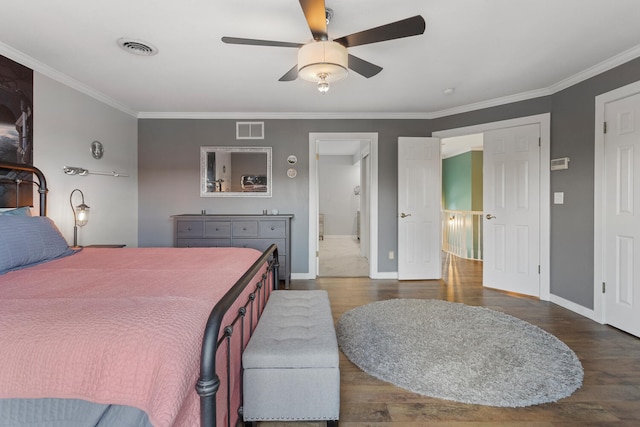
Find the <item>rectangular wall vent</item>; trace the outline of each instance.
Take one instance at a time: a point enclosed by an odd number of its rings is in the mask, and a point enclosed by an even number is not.
[[[264,139],[264,122],[236,122],[236,139]]]

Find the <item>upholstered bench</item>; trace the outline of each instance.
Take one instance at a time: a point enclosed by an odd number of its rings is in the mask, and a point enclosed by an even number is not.
[[[260,320],[243,354],[243,416],[245,423],[260,421],[314,421],[327,420],[329,425],[337,425],[339,414],[340,390],[339,355],[334,325],[327,291],[281,290],[272,293]]]

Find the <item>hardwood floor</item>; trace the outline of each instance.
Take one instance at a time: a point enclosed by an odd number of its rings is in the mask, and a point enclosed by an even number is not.
[[[585,370],[584,384],[573,395],[558,402],[522,408],[501,408],[464,404],[417,395],[376,379],[364,373],[341,354],[341,401],[340,426],[390,426],[394,425],[437,426],[640,426],[640,339],[605,325],[601,325],[552,303],[481,287],[481,263],[446,257],[443,281],[415,281],[373,280],[366,278],[320,278],[308,281],[292,280],[291,289],[324,289],[328,291],[335,320],[350,309],[370,302],[395,298],[439,299],[483,306],[507,313],[536,325],[558,337],[576,352]]]

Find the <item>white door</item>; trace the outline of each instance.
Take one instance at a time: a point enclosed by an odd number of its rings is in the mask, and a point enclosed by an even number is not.
[[[441,175],[440,138],[409,138],[401,137],[398,142],[398,280],[439,279],[441,276],[441,263],[440,259],[441,243],[440,207],[441,203]]]
[[[606,287],[604,302],[604,310],[606,323],[640,337],[640,246],[640,213],[635,211],[640,200],[640,93],[605,105],[605,120],[607,124],[607,131],[604,136],[605,156],[605,195],[604,280]]]
[[[483,188],[483,224],[484,241],[483,286],[539,297],[540,293],[540,279],[539,268],[540,260],[539,247],[540,207],[539,203],[540,157],[540,131],[539,124],[533,124],[487,131],[484,135]]]

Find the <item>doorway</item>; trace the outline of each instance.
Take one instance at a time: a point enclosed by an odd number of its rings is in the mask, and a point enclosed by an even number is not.
[[[539,194],[537,198],[539,202],[539,230],[537,231],[538,245],[536,252],[539,263],[536,273],[539,273],[539,283],[537,295],[541,300],[550,300],[549,266],[550,248],[550,171],[548,167],[550,159],[550,114],[543,114],[534,116],[489,123],[462,128],[433,132],[433,137],[446,138],[482,133],[493,133],[504,129],[521,127],[529,125],[537,125],[539,129],[539,187]]]
[[[450,285],[455,276],[458,264],[473,265],[474,271],[482,278],[483,268],[483,222],[482,218],[483,186],[483,155],[484,137],[483,133],[466,135],[441,139],[442,183],[442,277],[445,282]]]
[[[362,231],[362,218],[366,212],[367,188],[366,162],[368,162],[368,140],[318,140],[318,187],[319,233],[318,277],[369,277],[368,249],[366,245],[367,237]]]
[[[377,235],[370,230],[377,230],[377,133],[309,133],[309,277],[314,278],[320,275],[362,275],[376,279],[377,263]],[[346,158],[349,157],[352,164],[359,163],[358,172],[360,180],[358,185],[351,182],[340,190],[349,194],[349,203],[359,208],[359,221],[356,207],[353,213],[347,210],[347,231],[336,231],[329,228],[337,224],[329,224],[329,220],[339,220],[339,218],[331,218],[331,204],[322,206],[320,200],[321,185],[327,184],[330,188],[340,186],[339,182],[320,181],[321,156],[326,156],[329,163],[336,167],[342,163],[346,171]],[[336,234],[336,236],[354,238],[351,242],[357,249],[357,253],[350,252],[361,264],[364,257],[368,262],[355,272],[351,269],[349,273],[321,272],[320,267],[321,250],[328,245],[322,243],[335,243],[328,238],[333,232],[346,234]],[[355,146],[359,149],[349,153],[345,152],[347,146]],[[325,227],[321,240],[321,225]],[[324,220],[322,224],[320,214],[324,214]],[[329,159],[334,155],[342,158]],[[350,223],[353,228],[348,228]],[[343,150],[342,154],[337,150]],[[331,259],[325,259],[330,263]]]

